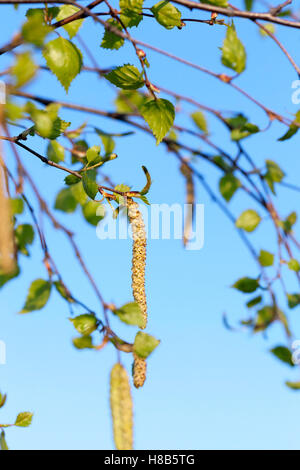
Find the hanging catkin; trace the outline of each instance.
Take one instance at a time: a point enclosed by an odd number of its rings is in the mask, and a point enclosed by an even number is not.
[[[133,242],[132,263],[132,286],[133,296],[135,300],[139,305],[142,311],[144,322],[141,328],[144,329],[147,323],[147,305],[145,289],[145,278],[146,256],[146,235],[145,226],[142,215],[136,202],[128,198],[127,203],[129,220],[131,225]]]
[[[183,243],[185,247],[186,247],[190,238],[193,224],[194,209],[195,199],[195,193],[193,175],[192,171],[186,163],[182,163],[180,170],[184,176],[186,180],[186,199],[187,209],[184,228],[183,237]]]
[[[15,267],[14,244],[14,239],[12,219],[11,211],[10,202],[6,194],[6,182],[4,170],[4,164],[1,152],[2,152],[2,148],[0,146],[0,269],[2,273],[8,274],[14,271]]]
[[[145,359],[141,358],[134,353],[133,354],[134,359],[133,368],[133,382],[135,387],[137,388],[142,387],[146,379],[146,376],[147,364]]]
[[[110,401],[113,425],[114,440],[117,450],[133,450],[133,408],[129,380],[127,373],[123,366],[118,363],[113,366],[111,371],[110,384]]]

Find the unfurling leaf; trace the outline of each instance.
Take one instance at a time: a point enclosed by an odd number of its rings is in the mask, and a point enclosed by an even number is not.
[[[163,99],[157,99],[146,102],[141,108],[141,113],[145,120],[148,124],[156,138],[157,145],[161,142],[173,124],[175,116],[175,110],[173,104],[167,100]]]
[[[117,450],[133,450],[133,407],[129,381],[127,372],[121,364],[117,363],[113,367],[111,371],[110,382],[110,401],[113,425],[114,439]]]

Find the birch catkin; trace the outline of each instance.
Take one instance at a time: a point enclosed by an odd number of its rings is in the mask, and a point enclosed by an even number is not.
[[[135,300],[139,305],[143,314],[144,323],[141,327],[143,330],[146,326],[147,322],[147,303],[145,289],[145,279],[146,257],[146,235],[145,226],[142,215],[136,202],[129,198],[127,202],[129,220],[131,225],[133,242],[132,265],[132,286],[133,296]]]
[[[127,373],[121,364],[118,363],[114,365],[111,371],[110,384],[110,401],[113,425],[114,440],[117,450],[133,450],[133,408],[129,380]]]
[[[10,202],[6,194],[6,184],[4,171],[3,169],[4,165],[1,153],[2,150],[0,146],[0,268],[1,272],[8,274],[14,271],[15,267],[14,244],[14,240],[12,218],[11,211]]]
[[[133,382],[135,387],[138,388],[143,386],[146,379],[146,373],[147,367],[146,360],[142,358],[141,358],[134,353],[133,354],[134,359],[133,368]]]
[[[186,163],[182,163],[180,170],[184,176],[186,180],[186,199],[187,209],[184,228],[183,237],[183,243],[185,247],[186,247],[190,238],[193,224],[194,207],[195,201],[195,193],[193,175],[192,171]]]

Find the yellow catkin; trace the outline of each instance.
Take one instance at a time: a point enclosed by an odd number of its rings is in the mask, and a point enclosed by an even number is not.
[[[115,445],[117,450],[133,450],[133,407],[129,380],[127,372],[121,364],[117,363],[113,367],[111,371],[110,382],[110,401],[113,425],[113,429]]]
[[[1,146],[0,149],[0,270],[2,273],[9,274],[15,270],[14,240],[13,229],[12,217],[11,212],[10,202],[6,194],[6,183],[5,176],[3,168],[3,161],[1,153]]]
[[[147,364],[145,359],[141,358],[134,353],[133,354],[134,359],[133,368],[133,381],[135,388],[139,388],[143,386],[146,379]]]
[[[142,311],[144,322],[141,328],[144,329],[147,323],[147,303],[145,289],[145,279],[146,257],[146,242],[147,244],[145,226],[142,215],[136,202],[129,198],[127,202],[128,210],[128,215],[131,226],[133,242],[132,263],[132,286],[133,296],[135,300],[139,305]]]
[[[190,238],[192,229],[193,221],[194,210],[195,198],[195,193],[193,175],[192,171],[186,163],[182,163],[180,170],[184,176],[186,180],[186,199],[187,209],[184,228],[183,237],[183,243],[185,247],[186,247]]]

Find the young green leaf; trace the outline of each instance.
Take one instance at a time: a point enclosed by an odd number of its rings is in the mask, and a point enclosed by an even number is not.
[[[11,70],[12,75],[15,77],[15,86],[20,87],[26,84],[32,80],[35,75],[38,68],[31,56],[30,52],[26,52],[16,56],[16,61]]]
[[[72,341],[75,348],[80,349],[92,349],[94,348],[92,338],[91,336],[82,336],[80,337],[74,338]]]
[[[156,138],[156,144],[158,145],[163,139],[173,124],[175,116],[175,110],[173,104],[167,100],[163,99],[158,99],[154,100],[151,100],[145,103],[141,108],[141,113],[145,120],[148,124],[153,133]]]
[[[33,417],[33,413],[27,412],[21,412],[23,413],[19,413],[17,417],[15,422],[15,426],[22,427],[26,427],[30,426]]]
[[[296,366],[295,365],[292,360],[292,354],[290,350],[284,346],[278,346],[270,350],[271,353],[275,355],[278,359],[292,367]]]
[[[135,325],[141,327],[144,325],[144,321],[143,314],[139,305],[135,302],[131,302],[124,305],[120,308],[113,311],[114,314],[119,317],[120,320],[127,324],[131,325]]]
[[[91,314],[83,314],[74,318],[70,318],[70,320],[73,324],[76,329],[80,334],[84,336],[88,336],[92,334],[97,328],[97,320],[95,316]]]
[[[86,193],[91,199],[95,199],[96,196],[98,192],[98,186],[96,182],[89,177],[87,173],[84,173],[82,177],[82,181],[83,187]]]
[[[299,272],[300,270],[300,263],[295,259],[293,258],[289,260],[288,265],[289,269],[293,271]]]
[[[300,390],[300,382],[294,382],[286,381],[285,383],[287,387],[288,387],[293,390]]]
[[[1,431],[0,440],[0,448],[2,451],[9,450],[8,446],[6,441],[5,434],[4,430]]]
[[[258,280],[256,279],[251,278],[247,277],[243,277],[237,281],[236,282],[232,287],[244,293],[253,293],[259,286]]]
[[[273,265],[274,261],[274,254],[264,250],[260,250],[259,261],[261,265],[261,266],[268,267]]]
[[[125,90],[135,90],[142,87],[144,84],[143,74],[139,72],[139,70],[134,66],[129,64],[125,64],[125,65],[117,67],[107,74],[104,77],[116,86]]]
[[[20,312],[22,314],[41,309],[45,306],[48,301],[50,295],[51,289],[51,283],[42,279],[38,279],[33,281],[29,289],[24,307]]]
[[[205,116],[202,111],[197,111],[193,113],[192,112],[191,117],[192,119],[198,128],[206,134],[208,134],[208,131],[207,124]]]
[[[288,304],[289,308],[293,309],[293,308],[297,307],[300,303],[300,294],[296,293],[294,294],[287,294]]]
[[[38,47],[42,47],[44,43],[46,37],[53,29],[49,25],[45,24],[44,18],[44,14],[42,9],[31,9],[31,14],[27,15],[28,19],[24,24],[22,28],[22,37],[24,41],[33,44]]]
[[[142,21],[143,17],[141,14],[143,5],[143,0],[119,0],[119,4],[121,11],[120,19],[125,26],[125,27],[129,27],[138,26],[138,24]]]
[[[67,92],[71,83],[80,72],[82,67],[82,55],[79,49],[70,41],[61,37],[47,43],[43,51],[43,55],[49,68],[55,75]]]
[[[77,206],[78,202],[74,196],[72,189],[68,187],[69,188],[63,188],[57,195],[55,203],[55,209],[68,213],[71,213],[75,211]]]
[[[163,0],[156,4],[150,9],[154,15],[154,16],[158,23],[165,27],[167,29],[172,29],[176,26],[181,26],[181,12],[171,3],[167,1]]]
[[[96,163],[99,159],[101,148],[100,146],[93,146],[87,150],[86,157],[88,162],[91,166]]]
[[[18,226],[15,230],[15,238],[17,247],[20,252],[27,256],[29,255],[27,247],[27,245],[32,244],[34,239],[34,231],[33,227],[29,224],[23,224]]]
[[[59,12],[56,18],[57,21],[60,21],[71,16],[80,10],[78,7],[71,5],[63,5],[59,8]],[[71,40],[75,35],[76,35],[83,22],[83,19],[79,19],[71,22],[67,24],[63,25],[63,27],[67,32]]]
[[[124,45],[125,40],[124,39],[108,29],[109,28],[105,28],[105,30],[103,38],[101,45],[102,48],[106,49],[117,50]],[[118,21],[112,18],[110,18],[107,22],[107,23],[120,31],[122,31],[122,27]]]
[[[246,54],[245,49],[238,37],[233,22],[232,25],[228,26],[227,29],[226,37],[223,44],[222,51],[222,63],[227,67],[231,68],[239,74],[245,70],[246,64]]]
[[[227,202],[229,202],[241,184],[238,178],[237,178],[231,173],[226,173],[220,180],[219,185],[219,189],[221,194]]]
[[[89,200],[88,202],[83,205],[82,206],[82,212],[86,221],[92,225],[97,226],[100,221],[104,218],[105,213],[104,206],[103,206],[98,202]],[[104,208],[103,209],[102,215],[100,215],[100,207]]]
[[[142,332],[138,332],[135,338],[133,347],[133,351],[140,357],[144,359],[146,359],[158,345],[161,342],[154,337],[146,333]]]
[[[258,215],[256,211],[250,209],[245,211],[240,215],[236,221],[236,227],[244,230],[248,232],[250,232],[254,231],[259,224],[261,220],[260,216]]]
[[[64,161],[65,157],[65,152],[64,148],[61,144],[54,140],[53,140],[49,142],[47,149],[47,155],[48,159],[56,163],[59,163],[60,161]]]

